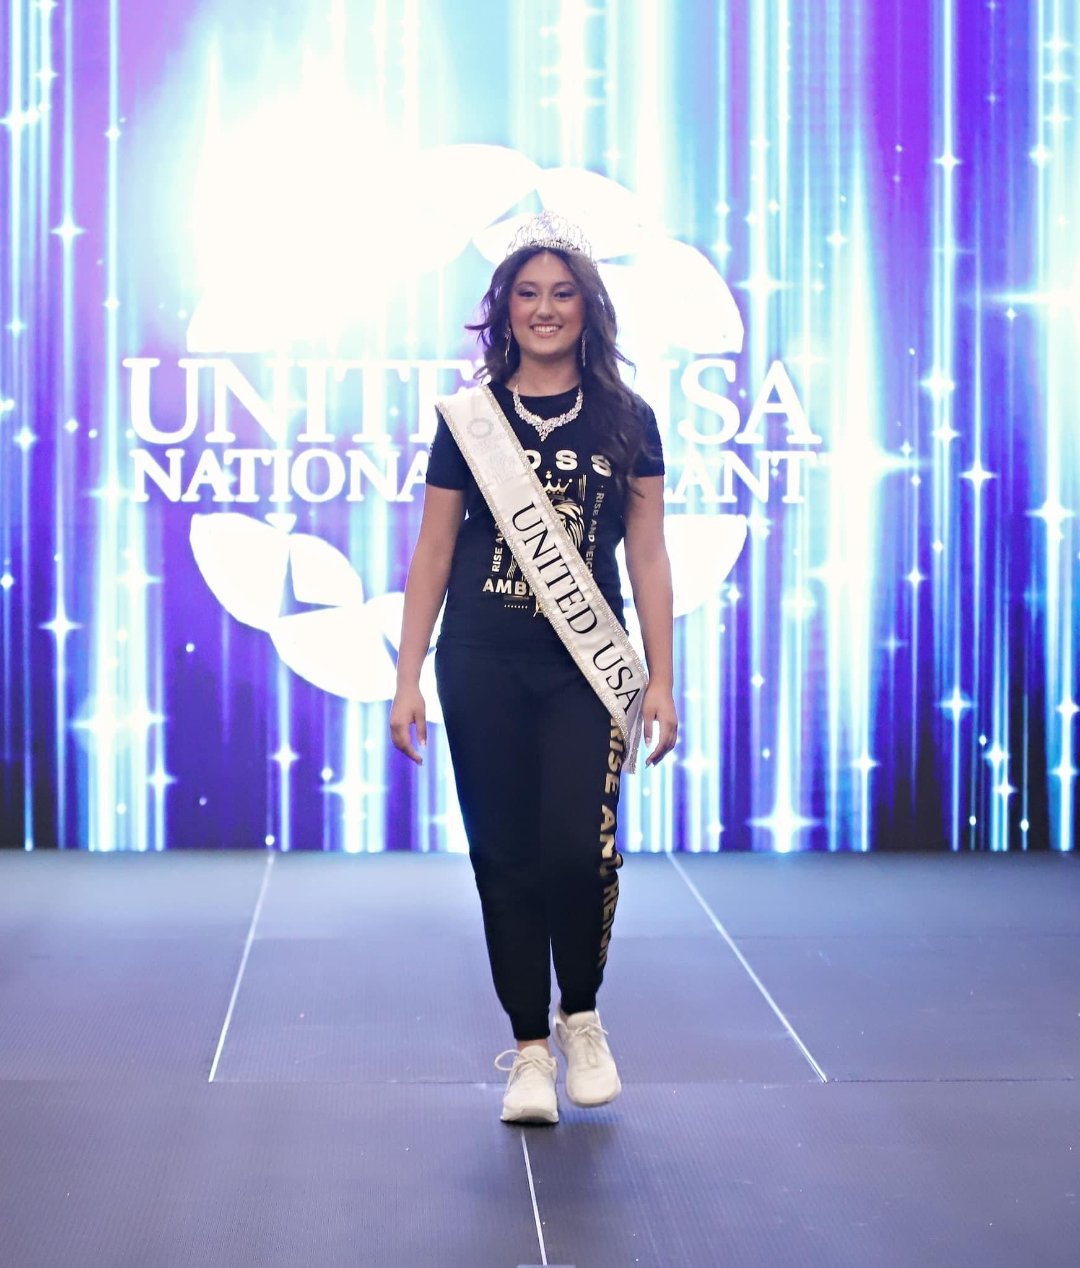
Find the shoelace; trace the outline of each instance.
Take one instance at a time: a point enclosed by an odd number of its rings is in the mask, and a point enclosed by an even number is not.
[[[582,1051],[589,1064],[596,1065],[604,1050],[604,1038],[608,1033],[602,1026],[598,1020],[571,1027],[562,1022],[571,1043],[582,1042]]]
[[[547,1074],[549,1068],[546,1063],[554,1059],[539,1046],[535,1046],[535,1055],[532,1047],[523,1050],[513,1049],[503,1051],[494,1059],[494,1067],[502,1072],[510,1072],[512,1077],[516,1077],[526,1065],[537,1065]],[[511,1059],[511,1065],[500,1064],[506,1057]]]

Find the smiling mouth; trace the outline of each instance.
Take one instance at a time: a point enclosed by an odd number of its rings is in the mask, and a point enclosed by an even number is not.
[[[557,333],[561,328],[561,326],[555,325],[535,325],[531,327],[533,332],[542,335],[549,335]]]

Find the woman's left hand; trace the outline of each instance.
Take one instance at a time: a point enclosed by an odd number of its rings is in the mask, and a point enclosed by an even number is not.
[[[671,690],[649,682],[642,706],[643,730],[644,738],[647,746],[652,744],[654,724],[658,727],[658,739],[646,759],[646,766],[655,765],[675,747],[678,729],[678,718]]]

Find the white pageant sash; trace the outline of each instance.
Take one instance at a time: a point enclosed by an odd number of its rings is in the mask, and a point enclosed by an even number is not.
[[[505,541],[545,615],[617,725],[626,745],[624,769],[634,772],[642,725],[641,711],[648,679],[640,658],[597,585],[580,552],[568,536],[510,424],[487,385],[463,390],[437,404],[489,507]]]

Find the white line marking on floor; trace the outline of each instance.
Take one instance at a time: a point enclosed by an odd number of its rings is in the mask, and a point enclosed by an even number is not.
[[[548,1263],[540,1215],[538,1207],[531,1166],[524,1130],[521,1130],[520,1135],[531,1200],[542,1265],[547,1265]]]
[[[276,853],[273,849],[267,852],[267,860],[260,889],[245,943],[238,971],[210,1071],[208,1081],[213,1083],[235,1006],[267,888]]]
[[[805,1059],[810,1065],[822,1083],[829,1083],[827,1076],[751,966],[674,855],[669,853],[668,858],[702,908],[749,976],[771,1009],[787,1031]]]

